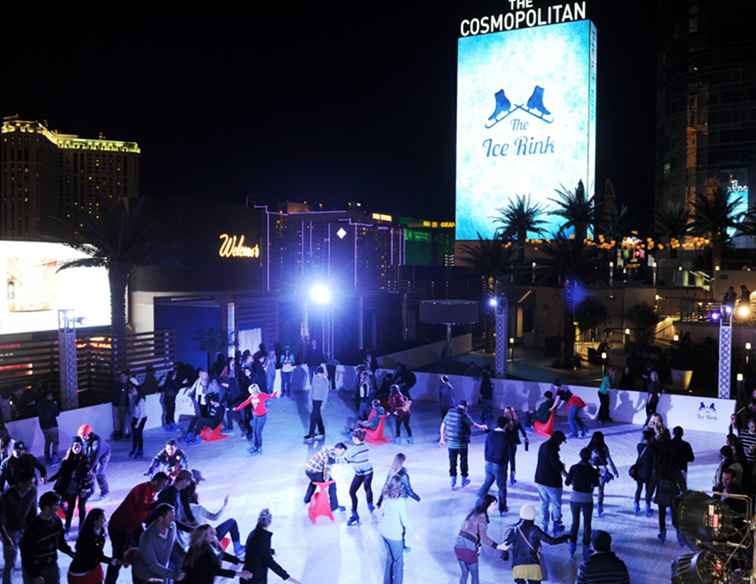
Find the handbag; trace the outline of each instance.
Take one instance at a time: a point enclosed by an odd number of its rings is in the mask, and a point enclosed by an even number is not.
[[[636,461],[637,462],[630,466],[628,470],[628,474],[632,479],[637,481],[637,466],[638,462],[643,456],[647,450],[647,446],[643,448]]]

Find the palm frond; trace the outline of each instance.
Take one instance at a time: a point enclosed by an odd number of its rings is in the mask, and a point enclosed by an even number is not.
[[[57,272],[68,269],[84,267],[107,267],[107,262],[104,258],[94,257],[84,258],[69,261],[64,263],[58,267]]]
[[[601,218],[595,196],[587,196],[582,181],[580,181],[574,190],[567,189],[563,186],[559,189],[554,189],[558,196],[549,200],[556,206],[549,214],[565,219],[564,227],[575,229],[576,235],[581,242],[586,236],[589,228]]]

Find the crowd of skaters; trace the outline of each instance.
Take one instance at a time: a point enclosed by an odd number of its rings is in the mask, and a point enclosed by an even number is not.
[[[147,480],[134,486],[107,521],[102,508],[87,509],[88,500],[108,496],[107,468],[111,457],[110,445],[88,423],[81,426],[62,459],[58,459],[57,410],[50,394],[39,410],[47,463],[61,463],[49,478],[45,466],[25,450],[25,444],[0,435],[4,458],[0,466],[0,534],[4,550],[3,584],[9,583],[19,550],[24,581],[36,584],[59,582],[57,551],[73,557],[67,579],[73,583],[115,582],[122,567],[130,566],[133,582],[213,582],[216,577],[238,577],[244,583],[266,582],[268,569],[289,582],[297,583],[275,560],[271,545],[273,515],[265,508],[243,545],[235,518],[222,518],[229,499],[214,513],[200,504],[199,491],[202,474],[189,468],[189,458],[177,439],[169,439],[146,468]],[[589,433],[582,414],[586,403],[557,381],[533,412],[525,412],[522,424],[515,409],[507,406],[499,415],[493,405],[491,371],[482,371],[480,388],[481,424],[472,419],[467,401],[459,400],[448,376],[439,378],[440,429],[439,446],[448,448],[450,489],[463,489],[470,484],[468,450],[475,429],[485,433],[484,477],[452,547],[460,569],[460,584],[479,581],[478,557],[484,547],[511,558],[514,582],[531,584],[542,581],[540,546],[567,543],[570,557],[575,555],[580,540],[583,555],[576,582],[629,582],[626,566],[611,550],[611,535],[592,528],[594,491],[598,490],[597,514],[602,517],[605,487],[619,475],[603,432]],[[268,400],[291,395],[291,375],[297,362],[288,347],[279,354],[261,349],[254,354],[245,352],[230,360],[221,356],[210,369],[193,375],[177,365],[161,382],[150,370],[141,384],[124,371],[115,385],[113,399],[114,439],[132,439],[131,458],[143,458],[142,433],[146,422],[145,394],[160,390],[164,428],[180,428],[181,440],[193,445],[200,430],[220,428],[232,434],[234,421],[251,444],[250,454],[260,454]],[[303,466],[308,485],[303,502],[309,504],[318,483],[327,483],[331,510],[344,513],[330,470],[334,464],[347,464],[355,471],[349,489],[351,509],[347,525],[361,526],[358,496],[361,490],[385,547],[384,584],[401,584],[411,528],[406,500],[421,501],[411,484],[405,453],[397,454],[374,502],[373,467],[365,435],[383,420],[395,419],[395,442],[412,444],[411,415],[414,374],[403,367],[378,377],[375,361],[370,357],[358,369],[354,419],[349,421],[345,439],[316,451]],[[637,485],[633,511],[640,514],[640,497],[645,487],[645,515],[653,515],[652,502],[658,506],[659,541],[666,541],[666,515],[687,487],[687,470],[695,455],[679,426],[670,433],[656,409],[659,393],[655,388],[646,398],[647,419],[630,473]],[[559,455],[568,435],[552,426],[538,450],[534,481],[541,502],[540,517],[534,505],[522,505],[517,523],[500,543],[487,536],[489,513],[508,514],[507,487],[517,484],[516,463],[519,447],[529,450],[529,432],[535,424],[547,425],[559,407],[566,406],[569,438],[587,440],[576,462],[568,468]],[[753,492],[756,445],[756,392],[739,400],[711,488],[738,509],[743,501],[727,496]],[[310,386],[311,417],[307,443],[326,439],[322,410],[334,386],[328,364],[315,362]],[[598,390],[601,405],[597,419],[602,425],[611,422],[607,406],[612,384],[610,370]],[[569,503],[571,527],[567,532],[561,515],[564,486],[572,486]],[[76,507],[79,527],[73,549],[68,542]],[[274,393],[270,367],[281,369],[280,390]],[[192,407],[181,415],[176,406],[182,392]],[[37,497],[38,484],[54,482],[53,490]],[[218,542],[227,537],[232,547],[228,554]],[[110,538],[111,558],[104,554],[105,541]],[[488,493],[495,482],[498,496]]]

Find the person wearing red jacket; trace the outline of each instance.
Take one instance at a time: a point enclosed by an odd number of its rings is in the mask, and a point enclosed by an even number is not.
[[[111,516],[108,527],[114,559],[122,561],[125,553],[129,548],[137,546],[143,523],[147,520],[155,501],[155,497],[169,482],[168,476],[162,472],[157,472],[150,481],[141,483],[133,487]],[[108,566],[105,584],[116,584],[121,565],[114,565],[112,563]]]
[[[280,395],[277,391],[271,394],[261,391],[258,385],[253,383],[249,388],[249,397],[233,409],[238,412],[251,405],[253,415],[251,427],[251,434],[250,438],[253,443],[249,453],[252,455],[262,454],[262,435],[267,417],[267,408],[266,403],[269,399],[276,398]]]
[[[557,394],[562,401],[566,402],[568,423],[570,432],[567,438],[578,438],[578,432],[580,433],[580,437],[583,438],[587,436],[587,430],[580,414],[587,404],[578,396],[574,395],[569,389],[562,389]]]

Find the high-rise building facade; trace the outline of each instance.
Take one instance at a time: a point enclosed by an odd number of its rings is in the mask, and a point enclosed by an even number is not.
[[[70,218],[77,210],[98,218],[103,201],[136,196],[139,190],[140,149],[137,143],[100,138],[90,139],[49,130],[45,124],[38,121],[23,121],[14,116],[4,118],[0,131],[0,238],[31,239],[54,232],[54,224],[50,222],[50,217]]]
[[[750,185],[756,178],[756,40],[749,19],[742,18],[714,0],[685,0],[678,2],[658,0],[658,8],[660,25],[657,96],[657,131],[656,184],[657,206],[673,203],[691,206],[697,193],[705,193],[718,186],[731,192],[742,212],[749,206]],[[751,194],[750,205],[756,203]]]

